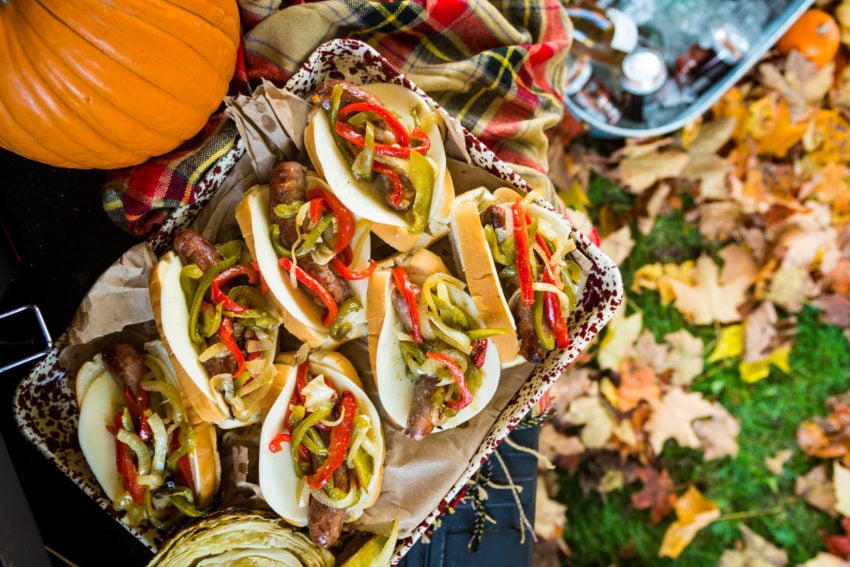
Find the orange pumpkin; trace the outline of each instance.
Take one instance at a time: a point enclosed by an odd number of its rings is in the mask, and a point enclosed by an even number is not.
[[[840,29],[834,18],[828,13],[818,9],[809,9],[785,32],[776,45],[777,50],[784,55],[788,55],[794,49],[821,68],[835,57],[840,45],[841,37]]]
[[[224,97],[233,73],[240,36],[239,12],[235,0],[12,0],[0,5],[0,58],[3,68],[0,78],[0,146],[30,159],[60,167],[87,169],[109,169],[133,165],[170,151],[200,131]]]

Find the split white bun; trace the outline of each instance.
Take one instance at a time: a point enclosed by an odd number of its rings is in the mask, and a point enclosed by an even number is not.
[[[269,211],[269,185],[257,185],[248,190],[236,208],[236,219],[244,239],[268,287],[271,297],[283,319],[283,323],[287,330],[302,342],[313,348],[331,348],[344,341],[337,341],[329,335],[329,327],[323,324],[324,307],[318,305],[278,263],[278,257],[271,243]],[[364,279],[348,281],[355,297],[364,308],[351,314],[348,320],[352,326],[351,330],[346,336],[346,341],[366,335],[366,320],[365,307],[367,283]],[[352,244],[354,255],[352,262],[353,269],[361,269],[367,265],[371,254],[371,241],[368,231],[357,228]]]
[[[262,352],[262,356],[254,360],[245,360],[246,367],[254,377],[273,382],[267,402],[246,418],[236,419],[223,394],[210,383],[212,378],[199,359],[199,347],[191,340],[189,332],[189,308],[180,284],[180,274],[184,265],[175,251],[168,251],[156,265],[151,275],[149,289],[154,318],[159,332],[174,368],[185,403],[193,407],[202,420],[226,429],[248,425],[259,421],[278,391],[274,384],[277,374],[273,364],[277,346],[278,328],[271,330],[268,345]]]
[[[272,452],[270,445],[277,434],[289,429],[285,421],[296,384],[297,365],[279,365],[283,374],[287,377],[284,387],[264,420],[260,436],[259,471],[259,483],[263,498],[274,511],[292,525],[302,527],[308,524],[308,499],[302,496],[310,489],[303,487],[305,477],[299,479],[295,472],[290,443],[286,442],[280,443],[280,451]],[[352,392],[356,401],[357,413],[368,417],[372,426],[367,439],[378,449],[379,457],[372,459],[372,474],[357,503],[346,511],[345,522],[350,522],[359,518],[365,510],[376,502],[381,491],[385,453],[385,446],[380,416],[376,408],[362,389],[362,384],[356,370],[350,361],[339,352],[331,351],[314,351],[308,356],[312,377],[323,376],[339,395],[345,392]]]
[[[115,416],[125,405],[122,384],[107,369],[99,353],[82,365],[76,376],[75,393],[79,411],[78,438],[83,455],[107,497],[113,502],[117,502],[128,489],[116,466],[116,437],[110,430],[114,425]],[[221,471],[214,425],[201,421],[191,407],[184,405],[187,421],[191,425],[194,444],[189,456],[195,491],[195,505],[200,508],[209,504],[219,487]],[[144,346],[147,354],[157,358],[169,383],[178,388],[177,378],[161,341],[149,341]]]
[[[417,115],[425,133],[430,137],[431,149],[425,154],[433,166],[435,174],[429,220],[425,230],[419,234],[410,233],[405,213],[393,210],[385,201],[381,182],[377,178],[370,181],[356,179],[345,157],[338,147],[333,136],[327,113],[318,105],[311,111],[305,134],[305,144],[312,164],[326,180],[337,197],[350,208],[355,215],[372,222],[372,231],[394,249],[404,252],[421,247],[425,247],[448,233],[448,220],[454,195],[454,186],[447,170],[445,149],[443,144],[442,117],[418,94],[400,85],[385,83],[357,85],[383,101],[384,106],[394,113],[410,132],[413,128],[413,114]]]
[[[449,234],[455,256],[479,312],[487,327],[510,329],[510,333],[494,336],[492,340],[499,352],[503,367],[513,366],[525,362],[525,358],[519,354],[520,346],[515,319],[510,309],[499,279],[496,264],[485,236],[480,214],[491,205],[506,207],[508,220],[510,216],[510,206],[522,197],[514,190],[504,187],[492,192],[482,187],[459,195],[454,201]],[[571,239],[570,228],[564,218],[554,211],[532,201],[527,204],[527,212],[533,218],[538,220],[539,226],[558,239],[565,241]]]
[[[405,330],[392,301],[392,291],[395,286],[391,272],[393,265],[403,266],[413,284],[421,286],[430,274],[440,273],[451,274],[439,255],[427,249],[422,249],[411,255],[400,255],[391,263],[384,263],[371,275],[368,300],[369,323],[368,346],[374,381],[380,401],[388,417],[398,426],[406,428],[414,394],[415,381],[407,376],[407,369],[399,345],[399,334]],[[435,424],[434,432],[451,429],[471,419],[485,408],[497,390],[501,369],[498,351],[489,339],[483,366],[481,386],[474,392],[472,402],[442,423]],[[487,325],[478,316],[478,309],[467,292],[459,293],[450,286],[452,303],[459,306],[478,319],[474,327],[479,329]]]

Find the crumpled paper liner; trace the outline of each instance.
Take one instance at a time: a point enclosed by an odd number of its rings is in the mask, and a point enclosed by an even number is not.
[[[356,523],[356,528],[387,536],[395,519],[399,522],[399,538],[406,538],[434,511],[465,470],[496,419],[531,373],[532,365],[524,364],[502,372],[499,388],[490,403],[470,421],[454,429],[434,433],[423,441],[411,441],[404,436],[401,427],[393,425],[382,409],[374,387],[366,340],[362,338],[343,345],[340,350],[357,368],[366,391],[381,412],[387,450],[382,491],[378,500]],[[265,82],[253,95],[227,100],[227,112],[235,122],[246,144],[246,152],[213,199],[192,223],[192,227],[214,241],[221,231],[236,226],[234,210],[245,191],[255,184],[267,182],[276,163],[284,159],[296,159],[308,164],[301,137],[312,105]],[[130,334],[140,341],[157,337],[148,291],[148,283],[156,258],[150,246],[143,243],[130,248],[97,280],[84,299],[68,331],[68,340],[59,360],[74,374],[77,368],[117,334]],[[223,460],[221,506],[265,507],[257,482],[256,463],[258,452],[259,426],[221,433],[220,452]],[[470,164],[462,142],[464,138],[457,123],[447,119],[447,148],[449,167],[458,193],[483,185],[493,189],[505,184],[502,180]],[[447,265],[454,265],[449,252],[443,252]]]

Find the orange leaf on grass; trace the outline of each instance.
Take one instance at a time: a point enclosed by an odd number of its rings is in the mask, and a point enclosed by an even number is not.
[[[719,518],[721,514],[718,506],[713,502],[706,499],[696,487],[692,486],[682,496],[678,498],[674,506],[678,519],[672,523],[665,533],[659,552],[659,557],[669,557],[674,559],[678,557],[690,543],[699,531]]]
[[[653,369],[647,366],[635,366],[633,361],[629,360],[621,365],[620,384],[617,390],[617,409],[622,412],[632,411],[642,400],[653,404],[659,401],[661,393],[658,380]]]
[[[631,500],[634,507],[639,510],[650,509],[650,521],[652,525],[658,524],[672,509],[676,501],[675,486],[667,470],[663,469],[659,472],[652,468],[644,467],[635,469],[635,473],[643,483],[643,488],[631,495]]]

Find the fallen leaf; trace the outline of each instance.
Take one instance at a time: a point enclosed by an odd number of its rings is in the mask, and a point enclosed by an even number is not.
[[[591,370],[587,367],[576,367],[574,366],[565,372],[556,380],[552,383],[547,392],[552,401],[555,409],[556,415],[561,415],[565,412],[572,401],[584,395],[590,391],[592,385],[591,374]]]
[[[791,345],[781,345],[768,355],[765,359],[756,361],[746,362],[741,362],[739,366],[739,373],[743,381],[749,383],[753,383],[768,377],[770,372],[770,368],[774,366],[785,372],[790,372],[790,365],[789,360],[791,349]]]
[[[576,436],[570,436],[559,433],[550,422],[541,426],[539,435],[538,446],[539,451],[548,461],[564,468],[569,468],[564,465],[570,458],[581,454],[587,449],[584,445]]]
[[[624,359],[632,355],[634,345],[643,327],[642,315],[638,312],[627,317],[616,317],[609,322],[603,338],[600,343],[597,358],[598,366],[604,370],[613,370],[618,368]]]
[[[668,515],[676,501],[675,486],[667,470],[663,469],[659,472],[653,468],[647,467],[640,467],[634,471],[643,484],[642,489],[632,494],[631,499],[633,506],[639,510],[650,509],[650,521],[652,525],[656,525]]]
[[[645,289],[658,290],[662,304],[667,305],[675,299],[675,294],[671,282],[676,281],[686,285],[694,285],[694,262],[689,260],[679,265],[673,264],[647,264],[636,270],[631,288],[635,292]]]
[[[742,210],[739,204],[726,200],[716,202],[708,202],[700,204],[698,209],[699,219],[699,233],[705,238],[718,241],[727,241],[741,230],[742,218]]]
[[[847,454],[848,438],[848,433],[839,429],[835,429],[832,425],[828,425],[829,435],[822,425],[813,421],[805,421],[798,426],[796,433],[796,441],[806,455],[822,458],[836,458]]]
[[[709,525],[720,517],[720,510],[716,504],[706,499],[697,488],[691,485],[684,495],[678,498],[674,506],[678,518],[669,526],[664,535],[659,552],[659,557],[669,557],[675,560],[689,544],[700,530]]]
[[[850,516],[850,470],[843,466],[837,461],[833,461],[833,484],[836,498],[835,511],[844,516]]]
[[[850,327],[850,299],[847,295],[841,294],[825,294],[813,300],[810,304],[820,310],[819,318],[823,323],[833,325],[844,328]]]
[[[734,459],[738,454],[738,448],[737,438],[740,432],[740,423],[721,404],[714,402],[714,412],[711,418],[694,421],[693,428],[700,440],[704,449],[704,459],[708,461],[728,456]]]
[[[780,99],[772,92],[750,104],[750,116],[748,122],[749,130],[752,137],[758,144],[759,153],[784,158],[792,147],[801,142],[804,135],[809,128],[808,121],[799,119],[791,114],[788,103],[784,100]]]
[[[764,301],[746,317],[744,328],[744,344],[743,361],[748,362],[753,362],[764,360],[771,352],[775,348],[779,334],[776,325],[778,321],[778,316],[772,302]]]
[[[611,437],[614,426],[612,417],[599,398],[595,397],[583,397],[576,400],[571,403],[568,410],[563,416],[564,420],[574,425],[583,425],[578,437],[587,448],[602,448]]]
[[[850,562],[830,553],[823,552],[819,552],[816,556],[803,563],[799,564],[799,567],[850,567]]]
[[[743,524],[739,524],[739,529],[743,536],[743,542],[736,542],[736,550],[726,549],[723,553],[718,564],[721,567],[784,567],[788,562],[787,552],[773,545],[764,538]]]
[[[707,360],[710,364],[724,359],[740,357],[744,351],[744,325],[740,324],[726,326],[721,329],[720,335],[715,346]]]
[[[832,534],[824,537],[824,541],[829,552],[834,555],[844,559],[850,558],[850,518],[846,517],[841,519],[841,524],[844,534]]]
[[[642,400],[654,405],[660,398],[661,392],[657,377],[653,369],[648,366],[639,366],[635,368],[631,363],[624,363],[621,367],[620,384],[617,390],[617,409],[622,412],[632,411]]]
[[[840,109],[820,109],[815,116],[815,124],[814,129],[819,133],[819,142],[816,147],[808,148],[808,157],[815,163],[821,166],[825,166],[834,163],[841,163],[846,161],[846,156],[850,155],[850,123],[842,114]]]
[[[673,149],[653,150],[646,153],[624,157],[619,163],[619,174],[621,183],[635,194],[639,194],[651,187],[660,180],[679,176],[685,168],[690,160],[688,153]]]
[[[702,255],[697,261],[694,275],[695,285],[688,285],[674,280],[670,282],[675,295],[675,307],[695,325],[707,325],[715,322],[722,323],[738,322],[742,319],[738,309],[747,299],[746,292],[755,279],[747,276],[722,283],[720,269],[708,255]]]
[[[634,355],[636,359],[649,366],[658,373],[664,372],[667,369],[666,362],[668,356],[669,348],[666,344],[656,342],[655,338],[651,330],[644,329],[634,346]]]
[[[692,335],[683,328],[678,331],[665,335],[664,340],[670,347],[669,354],[666,364],[666,368],[672,370],[672,377],[671,382],[676,385],[689,385],[694,378],[702,373],[704,365],[703,360],[704,346],[702,340]]]
[[[536,490],[534,526],[534,531],[538,538],[545,540],[558,540],[562,539],[566,522],[566,515],[567,507],[549,496],[544,482],[538,482]]]
[[[635,242],[632,237],[629,225],[624,225],[623,227],[607,235],[601,239],[601,249],[618,265],[622,264],[629,256],[634,248]]]
[[[765,458],[765,466],[773,474],[778,476],[783,474],[784,470],[784,464],[792,457],[793,453],[791,450],[784,449],[777,452],[775,455]]]
[[[828,477],[827,469],[826,465],[822,463],[811,469],[808,473],[796,477],[795,482],[795,494],[812,506],[824,512],[833,517],[838,516],[835,509],[836,503],[836,497],[832,482]]]
[[[670,205],[670,196],[672,189],[671,185],[666,182],[659,182],[651,193],[645,204],[645,215],[638,219],[638,230],[642,235],[646,235],[650,233],[657,217],[662,211],[669,209]]]
[[[686,392],[678,387],[674,387],[664,395],[653,411],[646,425],[646,429],[649,433],[650,444],[656,455],[660,455],[665,442],[669,439],[674,439],[683,447],[697,448],[702,445],[692,426],[693,421],[714,415],[715,407],[696,392]]]

